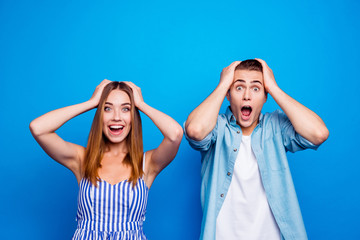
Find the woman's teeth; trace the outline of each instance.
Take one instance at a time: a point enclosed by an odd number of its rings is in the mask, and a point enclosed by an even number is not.
[[[114,130],[123,129],[123,126],[110,126],[110,129]]]

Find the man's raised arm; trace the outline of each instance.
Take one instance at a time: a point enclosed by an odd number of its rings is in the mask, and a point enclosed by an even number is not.
[[[240,64],[240,61],[235,61],[227,67],[222,70],[220,81],[218,85],[212,93],[195,109],[191,113],[188,117],[185,125],[185,129],[187,134],[191,139],[199,141],[203,139],[212,131],[216,124],[218,115],[222,104],[225,97],[234,80],[234,71],[237,65]]]

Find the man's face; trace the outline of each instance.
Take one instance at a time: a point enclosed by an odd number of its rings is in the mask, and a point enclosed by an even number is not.
[[[263,73],[258,71],[242,70],[236,70],[234,74],[234,82],[229,91],[227,95],[227,99],[229,100],[231,109],[235,117],[237,122],[240,126],[242,130],[244,135],[250,135],[256,126],[258,122],[260,113],[263,106],[267,99],[265,92],[263,77]]]

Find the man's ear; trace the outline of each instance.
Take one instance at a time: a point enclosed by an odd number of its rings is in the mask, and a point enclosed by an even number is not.
[[[228,90],[226,96],[227,100],[230,101],[230,90]]]
[[[265,93],[264,104],[266,102],[268,97],[268,93],[266,91]]]

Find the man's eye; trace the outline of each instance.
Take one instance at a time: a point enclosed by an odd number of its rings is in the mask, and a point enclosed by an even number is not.
[[[237,90],[241,90],[244,89],[240,86],[237,86],[236,89]]]
[[[260,90],[258,87],[254,87],[254,91],[256,92]]]

